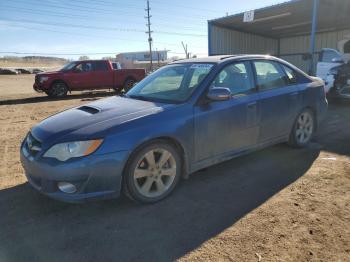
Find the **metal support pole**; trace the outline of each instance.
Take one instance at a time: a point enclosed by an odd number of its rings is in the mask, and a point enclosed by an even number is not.
[[[312,23],[312,27],[310,39],[310,59],[309,70],[309,74],[312,75],[315,73],[314,70],[314,64],[315,46],[315,41],[317,26],[317,20],[318,12],[319,0],[313,0],[313,6]]]
[[[211,41],[212,43],[211,34],[211,24],[208,20],[208,56],[211,56],[212,54],[212,50]]]

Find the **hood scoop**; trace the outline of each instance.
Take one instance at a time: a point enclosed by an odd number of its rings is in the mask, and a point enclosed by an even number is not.
[[[89,106],[82,106],[76,109],[90,114],[96,114],[100,112],[101,110],[97,108]]]

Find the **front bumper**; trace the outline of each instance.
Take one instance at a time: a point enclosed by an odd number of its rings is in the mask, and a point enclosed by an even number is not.
[[[55,199],[67,202],[83,202],[89,200],[116,198],[120,195],[121,190],[122,176],[124,165],[128,156],[128,152],[126,151],[102,155],[97,155],[93,154],[86,157],[73,159],[63,162],[53,159],[29,156],[25,156],[22,144],[20,157],[22,165],[29,183],[38,191],[43,194]],[[77,189],[76,193],[71,194],[60,191],[58,187],[58,182],[67,182],[75,185]]]
[[[350,99],[350,85],[347,84],[342,86],[341,85],[337,85],[333,87],[333,88],[329,94],[329,97],[332,98],[339,98]]]
[[[43,92],[47,90],[46,86],[43,85],[38,83],[34,83],[33,86],[33,88],[35,91],[41,93],[39,92]]]

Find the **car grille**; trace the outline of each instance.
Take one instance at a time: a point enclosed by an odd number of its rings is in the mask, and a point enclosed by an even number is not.
[[[38,84],[39,82],[39,76],[37,74],[35,77],[35,83]]]
[[[42,146],[41,142],[34,137],[31,133],[28,133],[27,137],[26,138],[25,145],[30,155],[34,156],[40,152],[42,148],[40,147]]]

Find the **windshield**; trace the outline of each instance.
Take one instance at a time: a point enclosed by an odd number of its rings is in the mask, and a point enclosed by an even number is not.
[[[70,70],[78,64],[78,62],[71,62],[67,64],[59,71],[69,71]]]
[[[139,83],[128,92],[126,96],[131,98],[159,102],[167,102],[174,103],[183,102],[188,99],[196,88],[209,73],[214,64],[185,63],[187,64],[178,64],[166,66],[158,70]]]

